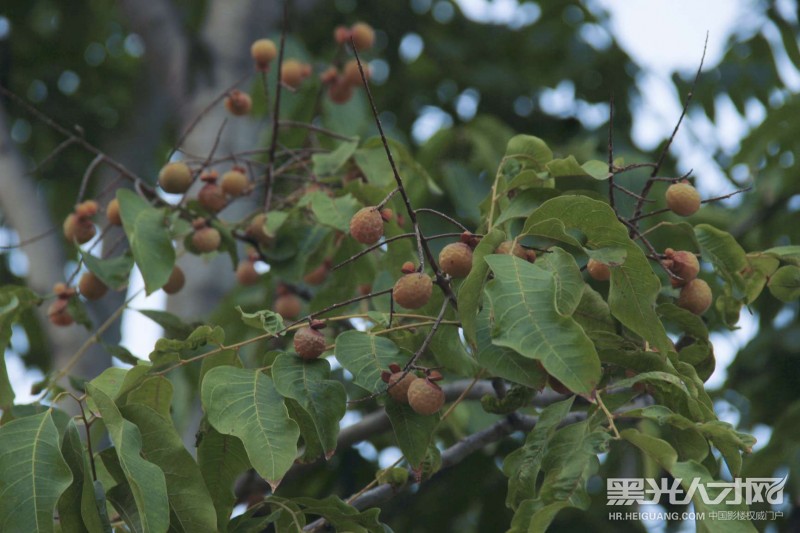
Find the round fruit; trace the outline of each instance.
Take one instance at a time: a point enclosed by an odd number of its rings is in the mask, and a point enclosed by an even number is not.
[[[414,379],[410,384],[408,388],[408,402],[414,411],[421,415],[431,415],[439,411],[443,405],[445,400],[444,392],[438,385],[426,379]]]
[[[698,276],[700,269],[699,262],[695,254],[687,251],[675,251],[668,247],[665,251],[666,260],[665,263],[669,270],[682,279],[669,278],[673,287],[680,287],[685,285]]]
[[[324,352],[326,347],[326,343],[324,335],[320,332],[309,327],[303,327],[296,332],[294,338],[294,347],[296,352],[302,359],[309,360],[318,358]]]
[[[334,37],[335,41],[339,44],[343,44],[348,43],[350,39],[351,33],[350,29],[349,29],[344,26],[337,26],[334,31]]]
[[[358,62],[354,59],[352,59],[346,63],[343,69],[343,80],[348,84],[352,86],[358,86],[362,85],[362,80]],[[363,65],[365,78],[368,80],[370,79],[370,70],[367,65]]]
[[[201,253],[207,253],[212,252],[218,249],[221,243],[221,235],[217,229],[209,227],[205,227],[194,232],[191,242],[196,250]]]
[[[159,174],[159,184],[165,192],[176,194],[182,194],[188,190],[192,183],[192,173],[188,166],[182,162],[173,162],[166,165],[162,168]]]
[[[305,78],[306,67],[300,62],[293,59],[285,60],[281,67],[281,82],[293,88],[298,88]]]
[[[587,264],[587,271],[590,277],[598,281],[608,281],[611,276],[611,272],[609,266],[599,261],[590,258]]]
[[[54,301],[49,307],[47,312],[49,320],[53,325],[60,326],[69,326],[75,321],[68,310],[68,299],[60,299]]]
[[[223,192],[230,196],[237,197],[246,193],[249,184],[247,176],[241,171],[235,168],[223,174],[220,186]]]
[[[252,108],[252,99],[248,94],[236,89],[235,89],[230,92],[225,100],[224,105],[229,112],[235,116],[243,116],[249,114]]]
[[[290,320],[296,319],[300,314],[302,305],[300,299],[294,294],[285,294],[277,297],[274,303],[273,309],[285,319]]]
[[[388,382],[389,387],[388,390],[389,395],[396,401],[402,403],[408,403],[408,390],[412,382],[419,378],[411,373],[406,373],[401,371],[392,373]]]
[[[354,93],[353,85],[349,84],[341,78],[336,78],[328,87],[328,95],[332,102],[336,104],[343,104],[349,101],[352,97]]]
[[[330,66],[319,75],[320,81],[324,84],[328,84],[332,83],[336,81],[338,77],[338,69],[334,66]]]
[[[443,248],[439,255],[439,265],[444,272],[455,278],[466,277],[472,269],[473,251],[467,244],[459,242],[449,244]]]
[[[185,284],[185,275],[181,268],[175,265],[170,275],[168,280],[162,288],[166,294],[174,294],[178,292],[182,289]]]
[[[432,294],[432,288],[433,284],[430,276],[422,273],[413,273],[404,275],[395,282],[393,290],[393,298],[399,305],[407,309],[417,309],[423,307],[429,300]]]
[[[63,224],[63,230],[65,238],[72,243],[76,241],[81,245],[91,240],[96,235],[96,229],[92,221],[87,218],[80,218],[77,214],[73,213],[68,215]]]
[[[227,205],[227,201],[225,195],[220,187],[215,183],[206,183],[200,190],[198,193],[198,200],[200,204],[211,212],[216,213],[222,210]]]
[[[351,28],[351,37],[358,51],[366,50],[370,48],[374,45],[375,37],[375,32],[371,26],[362,22],[354,24]]]
[[[97,300],[101,298],[106,294],[108,287],[92,272],[89,271],[83,274],[79,282],[79,292],[88,300]]]
[[[92,200],[87,200],[76,206],[75,213],[78,217],[82,219],[89,218],[97,214],[99,207],[96,201]]]
[[[327,265],[323,263],[308,273],[303,277],[304,282],[310,285],[314,286],[322,284],[326,279],[329,273],[329,269]]]
[[[523,259],[527,259],[526,255],[525,250],[520,244],[512,241],[503,241],[495,250],[494,254],[503,254],[507,255],[512,253],[512,246],[513,248],[513,255],[519,258]]]
[[[666,192],[666,202],[669,209],[679,216],[688,216],[692,215],[698,211],[701,205],[701,201],[699,193],[692,185],[687,182],[681,182],[671,185]]]
[[[56,296],[61,297],[67,298],[71,296],[74,290],[70,288],[63,282],[56,282],[53,287],[53,292]]]
[[[122,222],[118,200],[114,197],[108,204],[106,208],[106,215],[109,222],[113,225],[121,226]]]
[[[384,222],[379,211],[374,207],[365,207],[354,214],[350,222],[350,233],[359,243],[370,245],[374,244],[380,240],[384,232]]]
[[[256,64],[257,68],[262,71],[268,70],[270,64],[277,56],[278,51],[274,42],[269,39],[257,39],[251,46],[251,55]]]
[[[529,263],[533,263],[536,261],[537,255],[535,250],[531,249],[526,249],[525,252],[526,258]]]
[[[239,261],[236,271],[236,279],[239,284],[245,286],[250,286],[258,283],[260,277],[254,267],[254,262],[249,260]]]
[[[265,246],[269,245],[273,239],[265,232],[264,225],[266,221],[266,214],[261,213],[254,216],[250,221],[246,230],[246,234],[250,237],[255,239],[261,244]]]
[[[703,315],[708,309],[712,302],[712,291],[706,282],[701,279],[694,279],[687,283],[681,290],[677,302],[678,306],[691,312],[697,315]]]

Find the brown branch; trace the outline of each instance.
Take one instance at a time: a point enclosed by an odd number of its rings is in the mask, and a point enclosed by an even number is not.
[[[268,166],[265,178],[265,194],[264,205],[265,211],[269,211],[272,199],[273,179],[275,152],[277,148],[278,134],[280,122],[279,118],[281,94],[282,94],[281,72],[285,50],[285,42],[288,29],[288,8],[289,0],[284,0],[282,26],[276,76],[276,85],[274,107],[272,121],[273,121],[272,128],[270,146],[268,157]]]

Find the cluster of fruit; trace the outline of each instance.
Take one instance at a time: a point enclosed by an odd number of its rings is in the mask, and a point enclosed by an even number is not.
[[[416,413],[426,416],[431,415],[439,411],[445,402],[444,392],[436,382],[443,379],[442,375],[436,370],[423,370],[424,377],[420,377],[413,371],[404,371],[398,364],[391,364],[388,371],[382,372],[381,378],[388,385],[387,391],[393,400],[400,403],[409,404]]]

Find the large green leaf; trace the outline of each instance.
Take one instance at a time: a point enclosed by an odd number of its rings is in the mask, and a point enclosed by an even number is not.
[[[105,285],[114,290],[120,290],[126,287],[130,277],[130,273],[134,263],[133,256],[126,254],[106,259],[102,259],[85,252],[79,248],[80,253],[87,268],[99,278]]]
[[[197,460],[204,480],[213,502],[217,517],[217,530],[225,531],[236,500],[233,490],[233,484],[240,475],[250,468],[250,463],[241,441],[235,436],[222,434],[210,427],[203,431],[201,439],[197,449]]]
[[[793,265],[785,265],[777,270],[770,278],[768,284],[768,288],[773,296],[782,301],[788,303],[796,300],[800,298],[800,267]]]
[[[545,165],[553,159],[553,152],[542,139],[529,135],[516,135],[509,140],[507,146],[504,159],[516,159],[522,163],[523,168],[529,167],[539,171],[544,170]]]
[[[154,376],[144,380],[141,384],[130,391],[127,396],[127,404],[135,404],[144,405],[154,410],[169,420],[171,404],[173,395],[173,385],[165,376]]]
[[[0,427],[0,530],[12,532],[53,532],[54,510],[61,495],[72,484],[72,473],[60,451],[58,431],[53,421],[51,410],[39,414],[14,420]]]
[[[134,259],[142,274],[147,295],[161,288],[167,281],[172,272],[175,261],[175,253],[167,224],[167,212],[153,207],[147,202],[132,191],[125,189],[119,189],[117,193],[122,221]]]
[[[7,286],[0,289],[0,348],[4,353],[10,341],[12,332],[12,325],[19,319],[21,312],[39,302],[38,296],[27,288],[14,286]],[[5,361],[5,357],[0,363],[0,406],[5,412],[13,403],[15,394],[9,380]]]
[[[325,192],[317,191],[303,198],[301,205],[310,204],[311,209],[319,223],[329,226],[340,231],[348,232],[350,220],[355,213],[362,207],[359,203],[352,195],[348,194],[335,198],[331,198]]]
[[[480,308],[484,285],[490,266],[482,259],[487,255],[492,254],[497,247],[505,238],[505,234],[498,229],[494,229],[483,237],[473,252],[473,263],[471,271],[460,287],[458,292],[459,314],[464,334],[468,342],[473,348],[477,345],[476,332],[476,320]]]
[[[386,386],[381,379],[381,372],[387,370],[390,364],[395,363],[402,366],[407,358],[405,354],[401,354],[396,344],[388,338],[357,331],[346,331],[337,336],[335,344],[335,355],[338,362],[346,369],[352,373],[354,383],[372,393],[380,390]]]
[[[169,339],[157,339],[154,349],[148,356],[155,366],[160,367],[176,363],[182,358],[190,354],[199,348],[211,344],[218,346],[224,342],[225,336],[224,330],[219,326],[212,327],[207,325],[203,325],[196,328],[185,340]]]
[[[324,448],[325,458],[330,458],[335,451],[340,421],[345,414],[347,397],[345,389],[341,382],[328,379],[330,375],[330,364],[324,359],[305,361],[294,355],[283,353],[272,363],[272,375],[276,389],[281,395],[296,400],[311,417],[316,428],[319,440]]]
[[[390,420],[400,449],[413,469],[418,470],[424,461],[431,439],[439,421],[439,414],[425,416],[418,414],[407,404],[403,404],[387,398],[385,408]]]
[[[286,407],[271,378],[259,371],[222,366],[209,370],[203,381],[201,393],[203,406],[211,425],[221,433],[238,437],[243,443],[249,459],[256,471],[275,489],[294,461],[297,453],[297,443],[300,433],[297,424],[290,418]]]
[[[216,532],[217,521],[212,500],[206,487],[198,465],[184,446],[171,421],[146,405],[140,404],[132,404],[120,408],[124,417],[138,426],[142,439],[142,452],[145,458],[159,467],[164,473],[171,514],[171,529],[188,533]]]
[[[694,229],[695,236],[700,247],[704,260],[710,262],[718,273],[730,284],[733,290],[733,296],[737,299],[742,299],[744,295],[744,281],[740,272],[747,266],[746,252],[731,234],[707,224],[697,224]]]
[[[484,258],[496,277],[486,285],[486,292],[492,302],[495,329],[493,333],[493,344],[513,349],[523,356],[541,361],[546,371],[575,393],[589,394],[600,381],[600,361],[593,344],[579,325],[570,315],[580,298],[569,291],[560,291],[557,277],[553,272],[510,255],[493,254]]]
[[[86,389],[99,411],[107,429],[122,471],[127,481],[138,512],[138,517],[145,531],[163,532],[169,528],[169,510],[164,472],[156,465],[142,458],[142,436],[137,426],[123,417],[112,399],[101,390],[89,382]]]
[[[645,254],[629,237],[627,228],[620,222],[608,204],[582,196],[556,197],[542,204],[526,221],[524,233],[549,238],[595,250],[608,247],[625,249],[626,255],[624,263],[618,266],[611,266],[611,280],[608,300],[612,314],[624,325],[657,347],[662,354],[668,353],[672,348],[662,324],[655,312],[654,305],[662,284],[653,271]],[[576,231],[580,233],[580,241],[572,234]]]
[[[305,497],[294,498],[292,501],[302,507],[305,514],[324,516],[336,531],[344,531],[356,533],[383,533],[385,530],[378,520],[380,509],[374,508],[363,511],[359,511],[336,496],[331,495],[323,499],[316,499]]]
[[[61,448],[62,454],[72,473],[72,483],[61,496],[58,503],[59,522],[63,531],[79,533],[90,531],[111,531],[110,525],[103,523],[97,508],[94,504],[93,483],[86,454],[74,421],[70,420],[65,430]]]

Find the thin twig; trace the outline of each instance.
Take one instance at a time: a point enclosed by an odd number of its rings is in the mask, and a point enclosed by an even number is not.
[[[465,232],[469,232],[468,228],[453,218],[441,212],[434,209],[428,208],[419,208],[415,210],[418,213],[429,213],[437,216],[445,220],[458,227]]]
[[[274,107],[272,119],[273,123],[272,128],[267,171],[265,177],[265,196],[264,203],[265,211],[269,211],[272,199],[274,165],[278,139],[280,103],[283,85],[281,82],[281,72],[285,50],[285,42],[288,29],[288,8],[289,0],[284,0],[282,26],[276,76],[276,83]]]

